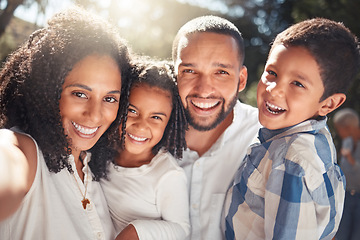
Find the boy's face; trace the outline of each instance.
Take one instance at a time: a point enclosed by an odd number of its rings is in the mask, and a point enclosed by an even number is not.
[[[303,47],[286,47],[282,45],[275,46],[268,58],[264,71],[258,84],[257,93],[257,104],[259,111],[259,120],[262,125],[269,129],[279,129],[295,125],[306,120],[316,117],[320,115],[325,115],[320,110],[324,104],[320,99],[324,92],[324,88],[320,73],[319,67],[317,63],[310,53]]]

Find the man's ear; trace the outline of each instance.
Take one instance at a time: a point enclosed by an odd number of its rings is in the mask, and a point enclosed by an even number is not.
[[[240,92],[245,89],[247,81],[248,76],[247,67],[243,65],[241,69],[240,68],[239,78],[239,82],[240,80],[239,85],[238,92]]]
[[[346,95],[342,93],[337,93],[328,97],[327,99],[323,100],[321,107],[319,111],[319,115],[321,116],[325,116],[329,113],[333,111],[339,107],[344,103],[346,99]]]

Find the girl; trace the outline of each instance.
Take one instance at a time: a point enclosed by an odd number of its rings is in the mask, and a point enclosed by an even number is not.
[[[33,33],[27,42],[10,56],[0,75],[0,128],[0,153],[0,239],[8,240],[27,239],[115,239],[115,233],[105,199],[99,183],[95,181],[106,175],[107,159],[111,159],[115,156],[111,150],[119,135],[116,122],[121,117],[118,112],[121,89],[121,84],[127,85],[125,77],[130,67],[127,47],[112,28],[105,22],[79,9],[74,9],[57,14],[49,21],[48,26]]]
[[[171,73],[169,65],[150,63],[145,64],[139,63],[134,70],[130,92],[127,118],[123,122],[121,126],[124,144],[113,164],[110,165],[108,177],[110,181],[102,180],[101,182],[116,230],[120,233],[116,239],[144,239],[149,240],[153,239],[160,240],[183,239],[189,234],[188,197],[186,183],[186,177],[182,169],[178,165],[174,158],[181,158],[183,150],[186,146],[184,137],[187,124],[185,118],[180,98],[177,91],[177,87]]]

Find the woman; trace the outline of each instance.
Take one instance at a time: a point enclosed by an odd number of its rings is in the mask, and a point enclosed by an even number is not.
[[[55,15],[49,22],[48,26],[33,33],[27,42],[12,54],[5,64],[0,76],[0,127],[5,129],[0,129],[0,239],[114,239],[115,234],[103,193],[97,180],[106,176],[106,163],[114,157],[114,145],[119,135],[117,127],[122,113],[118,111],[122,84],[126,86],[126,77],[129,67],[129,59],[127,47],[111,26],[80,9],[73,9]]]

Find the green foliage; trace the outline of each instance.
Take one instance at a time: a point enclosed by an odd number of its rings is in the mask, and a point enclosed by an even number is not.
[[[323,17],[342,22],[355,34],[360,37],[360,18],[358,12],[360,8],[360,1],[346,0],[228,0],[196,0],[209,7],[212,3],[220,2],[225,3],[228,9],[227,13],[214,11],[185,3],[191,1],[163,0],[139,0],[125,1],[112,0],[108,1],[86,0],[73,0],[71,1],[83,6],[93,12],[103,16],[119,26],[122,36],[127,39],[134,52],[163,59],[170,59],[172,41],[177,31],[184,23],[193,18],[201,15],[210,14],[222,16],[233,22],[241,31],[245,40],[246,48],[245,64],[248,69],[248,81],[247,88],[239,95],[242,100],[254,106],[256,105],[256,85],[261,76],[271,42],[277,34],[293,23],[312,17]],[[13,31],[7,31],[8,36],[0,39],[0,58],[24,41],[24,34],[29,35],[29,31],[15,31],[23,34],[14,35]],[[348,94],[344,107],[352,107],[360,113],[360,81],[358,76]],[[22,4],[29,4],[33,2],[41,3],[39,11],[45,11],[48,0],[25,0]],[[25,28],[25,25],[16,28]]]

